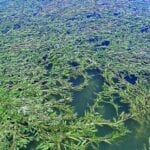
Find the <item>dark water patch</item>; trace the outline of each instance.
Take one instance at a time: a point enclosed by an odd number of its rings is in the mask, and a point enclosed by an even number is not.
[[[8,88],[12,88],[14,86],[14,82],[12,81],[8,81],[6,84]]]
[[[18,89],[16,90],[20,92],[24,90],[22,88],[18,88]]]
[[[111,45],[110,44],[110,41],[106,40],[104,41],[99,44],[94,45],[94,51],[105,50],[107,46]]]
[[[46,65],[45,68],[48,72],[49,71],[52,69],[53,64],[51,63],[50,63]]]
[[[102,42],[101,45],[102,46],[109,46],[110,45],[110,41],[106,40]]]
[[[84,41],[83,39],[77,39],[76,41],[75,39],[74,45],[81,45],[85,42]]]
[[[149,78],[150,78],[150,72],[144,72],[143,75]]]
[[[124,78],[125,80],[131,84],[134,84],[132,85],[136,84],[137,78],[134,74],[130,74],[132,75],[126,75]]]
[[[133,131],[135,131],[139,126],[140,128],[140,126],[139,122],[133,119],[129,119],[124,122],[126,128],[127,126],[128,130]]]
[[[5,34],[9,32],[11,28],[8,26],[0,32],[3,32],[1,33]]]
[[[121,14],[118,12],[114,12],[113,15],[115,16],[119,16]]]
[[[48,55],[46,53],[45,56],[44,54],[42,58],[45,62],[48,57]]]
[[[93,142],[93,143],[88,144],[86,150],[110,150],[108,149],[110,146],[110,144],[104,141],[101,141],[100,144],[97,144]]]
[[[93,12],[86,15],[87,18],[91,18],[100,19],[101,17],[101,15],[100,14],[96,12]]]
[[[143,74],[142,72],[142,76],[145,80],[146,78],[146,80],[149,85],[150,81],[150,72],[144,72]]]
[[[13,29],[16,30],[21,28],[21,25],[19,24],[14,24]]]
[[[92,77],[89,81],[87,86],[85,87],[80,91],[75,91],[73,94],[73,99],[71,104],[74,108],[75,111],[79,117],[84,115],[85,111],[88,110],[89,106],[92,105],[96,97],[96,93],[100,92],[102,89],[103,84],[104,80],[104,78],[100,75],[96,75]]]
[[[71,32],[72,31],[68,30],[67,29],[66,34],[71,34]]]
[[[86,149],[84,150],[96,150],[98,146],[97,144],[93,142],[93,143],[88,144]]]
[[[73,67],[78,67],[79,65],[79,63],[75,61],[72,61],[68,63]]]
[[[128,113],[130,112],[130,105],[127,103],[120,102],[119,106],[118,111],[119,114],[123,112]]]
[[[142,32],[140,33],[148,33],[150,29],[150,28],[146,26],[147,27],[142,27],[140,31]]]
[[[89,74],[87,75],[100,75],[101,74],[101,70],[98,68],[94,68],[92,69],[88,69],[85,71]]]
[[[113,100],[115,104],[120,105],[121,101],[121,98],[118,93],[116,93],[112,95],[114,98],[114,100]]]
[[[117,113],[115,108],[112,104],[108,103],[106,103],[102,102],[101,105],[102,103],[103,110],[102,115],[104,119],[108,120],[112,120],[112,119],[117,117]]]
[[[117,117],[117,113],[115,107],[110,103],[104,102],[102,102],[99,104],[100,105],[95,108],[95,112],[100,113],[98,114],[102,115],[103,118],[107,120],[114,120],[112,119]]]
[[[42,90],[46,90],[49,89],[49,85],[48,87],[47,82],[43,82],[42,84],[41,82],[41,88]]]
[[[33,12],[33,16],[37,16],[38,14],[38,12]]]
[[[98,130],[97,135],[98,136],[103,137],[112,133],[113,131],[113,129],[108,125],[103,125],[101,126],[97,126],[96,129]]]
[[[115,83],[119,83],[119,79],[116,77],[112,77],[112,81]]]
[[[47,81],[42,81],[41,84],[43,86],[47,84],[49,82]]]
[[[109,147],[110,149],[110,144],[107,143],[103,141],[101,142],[100,142],[99,146],[99,150],[110,150]]]
[[[35,16],[39,15],[42,10],[42,8],[43,7],[39,6],[35,8],[37,9],[33,12],[33,16]]]
[[[35,141],[37,140],[33,140],[29,142],[25,148],[21,148],[21,150],[35,150],[37,147],[39,143],[40,142]]]
[[[74,87],[75,86],[82,84],[84,81],[84,77],[81,75],[79,75],[75,77],[70,77],[69,83],[70,81]]]
[[[62,74],[62,79],[67,80],[68,79],[68,75],[64,74],[63,76]]]
[[[116,105],[118,105],[118,112],[119,114],[123,112],[128,113],[130,112],[130,107],[129,103],[121,102],[121,96],[120,98],[119,94],[115,94],[117,95],[112,95],[114,96],[114,100],[113,100]]]
[[[39,82],[39,79],[34,79],[32,82],[32,84],[35,84]]]

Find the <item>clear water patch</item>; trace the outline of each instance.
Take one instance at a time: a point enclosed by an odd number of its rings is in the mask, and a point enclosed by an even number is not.
[[[74,110],[77,114],[79,116],[83,116],[86,111],[88,110],[89,106],[93,104],[95,99],[97,98],[96,93],[98,93],[102,90],[103,82],[104,84],[104,79],[100,73],[100,70],[98,69],[91,69],[87,70],[87,72],[91,77],[88,82],[88,86],[87,84],[81,91],[75,91],[73,94],[73,99],[71,105],[73,106]]]

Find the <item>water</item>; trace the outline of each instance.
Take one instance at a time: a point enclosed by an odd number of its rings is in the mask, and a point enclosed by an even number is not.
[[[103,137],[112,133],[113,131],[113,129],[108,125],[101,125],[103,126],[98,126],[97,129],[98,130],[97,135],[101,137]]]
[[[110,41],[106,40],[102,42],[101,45],[102,46],[109,46],[110,45]]]
[[[145,124],[141,124],[136,121],[132,119],[130,119],[125,122],[126,127],[130,130],[130,133],[129,133],[125,136],[120,139],[119,139],[111,144],[106,143],[104,142],[100,143],[100,147],[99,150],[149,150],[150,145],[149,141],[150,135],[149,131],[150,129],[148,126],[147,128]]]
[[[73,86],[77,86],[83,83],[84,83],[84,77],[81,75],[79,75],[75,77],[70,77],[69,82],[71,82]]]
[[[87,111],[89,106],[93,104],[96,97],[96,93],[99,93],[102,89],[102,88],[104,81],[103,77],[100,75],[100,71],[98,69],[95,69],[91,70],[87,70],[88,74],[91,75],[91,79],[89,79],[88,83],[89,84],[80,91],[76,91],[73,93],[73,97],[72,104],[71,104],[74,108],[74,110],[77,114],[79,116],[83,116],[86,111]]]
[[[102,115],[103,118],[107,120],[112,120],[117,117],[117,112],[114,106],[110,103],[103,102],[99,104],[99,106],[95,108],[95,111],[101,115]]]
[[[53,64],[50,63],[46,65],[45,68],[48,72],[49,71],[52,69]]]
[[[136,84],[137,78],[134,74],[130,74],[132,75],[128,75],[124,77],[125,80],[131,84],[134,84],[132,85]]]

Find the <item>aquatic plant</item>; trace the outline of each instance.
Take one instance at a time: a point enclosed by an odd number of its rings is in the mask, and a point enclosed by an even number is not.
[[[150,78],[149,26],[149,1],[144,1],[114,0],[107,2],[103,0],[88,1],[70,0],[61,1],[57,0],[26,0],[0,0],[0,103],[0,149],[5,150],[44,150],[55,149],[59,150],[63,149],[70,150],[99,149],[105,150],[139,149],[148,150],[149,146],[148,140],[150,136],[149,132],[150,128],[150,104],[149,102]]]

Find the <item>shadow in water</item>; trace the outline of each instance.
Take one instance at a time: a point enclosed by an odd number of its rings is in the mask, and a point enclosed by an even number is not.
[[[87,70],[87,72],[90,76],[91,74],[91,79],[89,79],[88,85],[85,87],[80,91],[75,91],[73,94],[73,99],[71,104],[74,108],[75,111],[79,117],[84,115],[85,112],[88,108],[88,106],[92,105],[96,97],[96,93],[100,92],[102,89],[103,84],[104,82],[104,78],[100,75],[100,71],[97,69],[90,69],[92,70]]]

